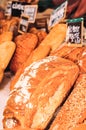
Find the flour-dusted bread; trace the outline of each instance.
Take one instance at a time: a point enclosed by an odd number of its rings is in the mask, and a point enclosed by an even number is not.
[[[24,72],[23,72],[14,86],[12,91],[11,92],[4,111],[4,115],[3,124],[4,128],[12,128],[16,127],[16,128],[20,126],[25,127],[37,129],[44,129],[47,125],[51,119],[55,111],[60,105],[65,98],[68,93],[73,85],[78,75],[79,71],[79,70],[78,66],[71,61],[55,56],[49,56],[45,58],[36,62],[34,62],[29,66],[25,68]]]
[[[75,86],[74,84],[74,88],[72,92],[62,107],[59,113],[58,113],[56,118],[50,128],[50,130],[72,130],[73,127],[75,127],[80,124],[85,123],[86,119],[86,74],[81,74],[77,80]]]

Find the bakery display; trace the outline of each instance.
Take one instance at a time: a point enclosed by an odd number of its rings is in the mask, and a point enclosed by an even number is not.
[[[50,15],[45,14],[37,16],[35,23],[28,23],[27,32],[19,32],[18,28],[20,24],[21,24],[23,28],[23,25],[27,24],[27,17],[25,16],[22,22],[24,23],[20,23],[20,17],[6,16],[3,14],[4,10],[0,12],[0,85],[1,83],[0,91],[5,88],[5,85],[8,84],[9,86],[9,90],[8,99],[6,99],[6,104],[3,108],[3,117],[1,117],[2,122],[0,128],[4,130],[63,130],[78,130],[78,129],[82,130],[86,129],[86,95],[85,97],[86,89],[86,49],[85,42],[82,46],[80,43],[80,46],[66,43],[67,29],[66,19],[54,26],[55,27],[48,28],[49,17]],[[1,94],[2,99],[1,102],[1,107],[4,99]],[[21,2],[28,2],[23,0],[18,1]],[[74,26],[73,29],[77,29]],[[5,77],[7,80],[5,83]],[[10,84],[8,81],[9,78]],[[3,129],[2,127],[3,124]]]

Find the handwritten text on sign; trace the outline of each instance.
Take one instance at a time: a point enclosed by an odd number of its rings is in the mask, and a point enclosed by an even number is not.
[[[53,11],[50,17],[49,26],[52,27],[56,24],[60,22],[61,20],[65,18],[66,9],[67,5],[67,1],[66,1],[57,8]]]
[[[80,32],[81,28],[82,27],[75,25],[71,26],[73,25],[69,25],[68,30],[69,28],[69,42],[74,43],[81,43],[81,30]]]
[[[29,16],[29,23],[34,23],[35,21],[36,16],[37,12],[37,10],[38,6],[36,5],[27,5],[26,7],[25,5],[24,14],[28,16]]]
[[[83,35],[82,37],[82,32],[83,28],[82,30],[83,24],[83,19],[81,18],[76,18],[78,19],[73,19],[68,21],[68,25],[67,34],[66,41],[70,43],[74,43],[78,44],[82,43],[82,39]]]

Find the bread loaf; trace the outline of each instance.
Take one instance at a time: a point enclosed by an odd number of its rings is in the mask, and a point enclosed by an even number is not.
[[[26,62],[27,59],[30,55],[32,51],[37,45],[38,39],[36,35],[30,33],[26,33],[21,35],[20,35],[15,38],[16,50],[14,55],[11,61],[10,66],[10,70],[14,73],[18,72],[17,71],[21,66],[24,62]]]
[[[0,82],[1,82],[3,78],[4,72],[10,61],[14,53],[15,49],[15,47],[16,47],[14,42],[10,41],[6,41],[8,42],[4,42],[0,44]]]
[[[37,29],[33,27],[34,28],[31,28],[29,32],[37,35],[38,39],[38,44],[39,44],[44,40],[47,35],[47,33],[45,31],[41,30],[37,30]]]
[[[86,74],[81,74],[77,80],[75,86],[74,84],[74,88],[72,92],[62,107],[59,113],[58,113],[56,118],[50,128],[50,130],[72,130],[73,127],[75,127],[80,124],[85,123],[86,119]]]
[[[12,41],[13,35],[13,33],[9,31],[5,31],[7,32],[2,32],[4,33],[0,34],[0,44],[4,42],[11,41]]]
[[[50,55],[54,56],[58,56],[71,60],[76,63],[79,67],[80,69],[80,73],[86,73],[86,47],[80,47],[74,46],[76,47],[72,46],[71,46],[66,45],[62,46],[57,49],[50,54]]]
[[[14,86],[12,92],[11,90],[10,96],[7,102],[7,104],[4,111],[4,117],[3,122],[4,128],[12,128],[20,126],[24,128],[25,127],[37,129],[43,129],[46,127],[55,111],[60,105],[70,90],[76,79],[78,75],[79,71],[78,67],[71,61],[61,58],[54,56],[48,56],[47,58],[40,60],[31,64],[30,66],[26,67],[26,68],[22,74],[19,79]]]

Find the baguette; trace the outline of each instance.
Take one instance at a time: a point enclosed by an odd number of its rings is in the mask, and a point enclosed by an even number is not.
[[[56,49],[62,44],[66,37],[66,35],[67,25],[65,24],[57,24],[57,26],[56,24],[54,28],[53,26],[53,28],[45,38],[41,43],[42,44],[46,45],[50,45],[51,47],[51,51],[55,50]]]
[[[78,75],[79,71],[79,70],[78,66],[73,63],[73,62],[59,57],[53,56],[49,56],[46,58],[33,63],[25,69],[21,76],[14,86],[13,90],[11,91],[10,96],[8,100],[7,104],[4,111],[4,115],[3,124],[4,128],[11,128],[18,127],[18,126],[31,128],[36,129],[45,129],[45,128],[49,122],[53,115],[55,111],[60,105],[70,90],[76,79]]]
[[[50,130],[72,130],[73,127],[75,127],[80,124],[85,123],[86,119],[86,74],[81,74],[77,80],[75,86],[74,84],[74,88],[72,92],[62,107],[60,111],[57,115],[50,128]]]

